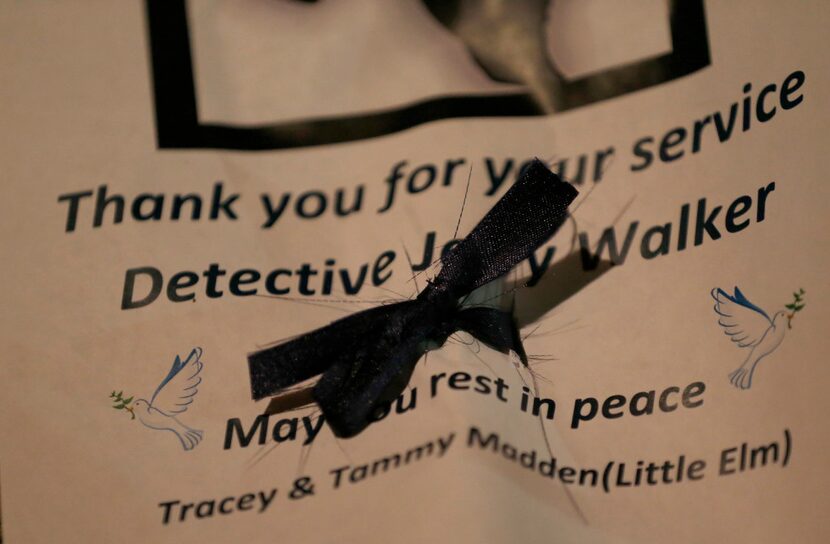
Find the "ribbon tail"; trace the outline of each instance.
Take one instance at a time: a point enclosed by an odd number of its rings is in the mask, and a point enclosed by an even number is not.
[[[356,435],[377,419],[378,412],[401,395],[408,383],[417,363],[430,344],[442,345],[451,331],[435,325],[440,320],[436,306],[419,300],[400,303],[400,310],[387,316],[381,327],[374,330],[369,343],[359,350],[350,352],[350,356],[340,360],[325,372],[312,391],[312,395],[322,410],[335,436],[346,438]]]
[[[568,216],[568,207],[578,194],[574,187],[563,181],[536,158],[525,171],[519,179],[493,207],[470,233],[467,237],[449,250],[442,259],[442,268],[434,283],[440,289],[449,290],[452,295],[459,298],[479,287],[503,275],[523,260],[556,232]]]
[[[408,383],[416,365],[424,352],[424,342],[412,337],[404,339],[391,351],[387,353],[376,352],[351,360],[341,360],[325,372],[312,391],[312,396],[321,408],[331,429],[337,437],[348,438],[356,435],[377,419],[378,411],[401,395]]]
[[[366,350],[374,342],[373,337],[378,329],[384,326],[397,313],[407,311],[408,301],[373,308],[333,322],[326,326],[284,343],[249,354],[248,359],[252,396],[255,401],[278,394],[287,388],[326,372],[330,368],[338,363],[351,361],[353,354]]]
[[[454,322],[458,329],[466,331],[481,342],[493,349],[506,354],[513,350],[524,365],[528,366],[527,356],[525,352],[518,327],[512,314],[498,309],[485,307],[474,307],[465,309],[459,312]]]

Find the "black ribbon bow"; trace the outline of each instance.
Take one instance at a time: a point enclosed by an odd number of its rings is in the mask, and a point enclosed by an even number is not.
[[[527,360],[517,327],[511,313],[488,307],[463,307],[460,300],[474,290],[507,273],[553,235],[566,219],[568,206],[579,193],[535,159],[516,182],[485,216],[469,235],[444,254],[440,272],[415,299],[377,307],[351,315],[285,343],[250,354],[248,358],[253,399],[257,400],[278,394],[293,385],[322,374],[311,393],[336,436],[351,437],[361,432],[384,405],[396,399],[404,390],[419,359],[429,348],[443,345],[451,334],[459,330],[466,331],[483,343],[503,353],[515,352],[526,366]]]

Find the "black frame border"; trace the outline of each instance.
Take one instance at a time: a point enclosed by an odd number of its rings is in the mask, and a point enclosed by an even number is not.
[[[234,124],[202,123],[199,119],[187,13],[186,0],[145,0],[158,149],[175,149],[277,150],[343,143],[385,136],[427,123],[446,119],[545,116],[528,93],[440,96],[389,109],[296,121],[246,125]],[[711,62],[703,0],[675,0],[671,8],[670,28],[673,50],[668,54],[611,69],[565,84],[565,111],[667,82],[708,67]]]

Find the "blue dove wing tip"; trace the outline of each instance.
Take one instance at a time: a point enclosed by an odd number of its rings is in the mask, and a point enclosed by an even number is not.
[[[740,290],[736,285],[734,288],[734,296],[730,296],[727,294],[725,294],[729,300],[739,305],[752,310],[764,316],[771,322],[771,320],[768,315],[764,310],[747,299],[747,297]]]
[[[150,404],[154,401],[158,394],[170,380],[171,380],[184,368],[184,364],[181,360],[178,354],[176,356],[169,372],[168,373],[159,385],[152,396]]]
[[[717,295],[723,295],[728,301],[754,311],[764,316],[771,324],[772,321],[764,310],[750,301],[739,288],[738,286],[734,286],[734,294],[732,295],[720,288],[714,288],[711,292],[712,296],[716,301],[715,311],[720,315],[727,317],[732,317],[732,314],[726,314],[719,310],[719,306],[723,301],[719,299]]]
[[[189,394],[182,394],[178,398],[188,398],[193,396],[198,392],[197,387],[202,380],[198,375],[201,371],[204,365],[200,360],[203,351],[201,347],[196,347],[191,350],[186,359],[182,361],[180,356],[176,355],[170,370],[166,376],[158,386],[148,404],[152,406],[159,394],[170,381],[172,380],[189,365],[193,367],[193,373],[186,377],[189,380],[197,379],[195,383],[183,389],[183,393],[190,390],[194,390]],[[186,410],[186,406],[181,410],[173,413],[180,413]]]

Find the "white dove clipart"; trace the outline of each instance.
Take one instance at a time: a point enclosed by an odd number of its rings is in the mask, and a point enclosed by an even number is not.
[[[153,429],[170,431],[175,434],[186,451],[192,450],[201,440],[203,436],[203,431],[193,429],[180,422],[176,416],[186,411],[197,393],[197,387],[201,381],[199,374],[203,366],[201,361],[202,349],[197,347],[193,349],[184,361],[177,355],[169,372],[156,390],[149,402],[144,399],[138,399],[132,407],[133,412],[145,427]]]
[[[713,308],[719,317],[718,322],[732,341],[742,348],[749,348],[749,353],[741,366],[729,374],[730,382],[741,390],[751,388],[754,372],[759,362],[777,348],[782,342],[794,313],[789,314],[783,310],[776,312],[771,320],[765,311],[750,302],[736,285],[733,296],[719,288],[712,289],[711,296],[716,302]]]

